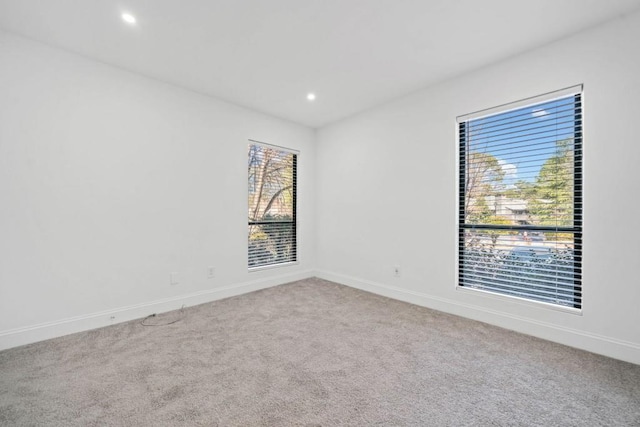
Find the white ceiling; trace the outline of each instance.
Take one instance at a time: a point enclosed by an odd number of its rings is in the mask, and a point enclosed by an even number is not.
[[[234,0],[0,0],[0,28],[142,74],[312,127],[319,127],[416,90],[550,42],[640,8],[640,0]],[[126,10],[139,19],[135,28],[125,24],[119,17]],[[306,100],[307,92],[316,92],[317,100],[312,103]]]

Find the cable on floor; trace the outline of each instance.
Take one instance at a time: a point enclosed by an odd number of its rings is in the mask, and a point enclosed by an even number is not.
[[[183,320],[186,316],[186,311],[184,310],[185,306],[184,305],[180,308],[179,313],[179,317],[169,322],[159,323],[148,323],[147,321],[150,319],[157,317],[156,313],[151,314],[146,317],[140,322],[142,326],[165,326],[173,324],[181,320]]]

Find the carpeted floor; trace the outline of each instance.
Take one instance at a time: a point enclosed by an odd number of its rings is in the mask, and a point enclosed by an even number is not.
[[[228,426],[332,426],[336,425],[363,426],[640,426],[640,367],[483,324],[389,299],[317,279],[309,279],[146,319],[147,323],[162,324],[181,319],[166,326],[144,326],[138,320],[0,352],[0,425],[17,426],[161,426],[184,425]]]

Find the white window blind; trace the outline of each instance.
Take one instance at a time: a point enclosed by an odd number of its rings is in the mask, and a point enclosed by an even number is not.
[[[297,170],[297,153],[283,148],[250,141],[248,149],[248,268],[254,268],[293,262],[297,260],[296,216]]]
[[[582,116],[581,87],[575,87],[533,99],[458,118],[459,128],[459,157],[458,282],[460,286],[568,307],[581,308],[582,304]]]

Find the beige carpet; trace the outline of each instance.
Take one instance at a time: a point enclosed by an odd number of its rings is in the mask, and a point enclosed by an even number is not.
[[[483,324],[381,297],[317,279],[310,279],[146,319],[149,324],[175,323],[163,326],[143,326],[139,320],[0,352],[0,426],[161,426],[184,425],[228,426],[332,426],[336,425],[415,426],[640,426],[640,366],[621,362]]]

